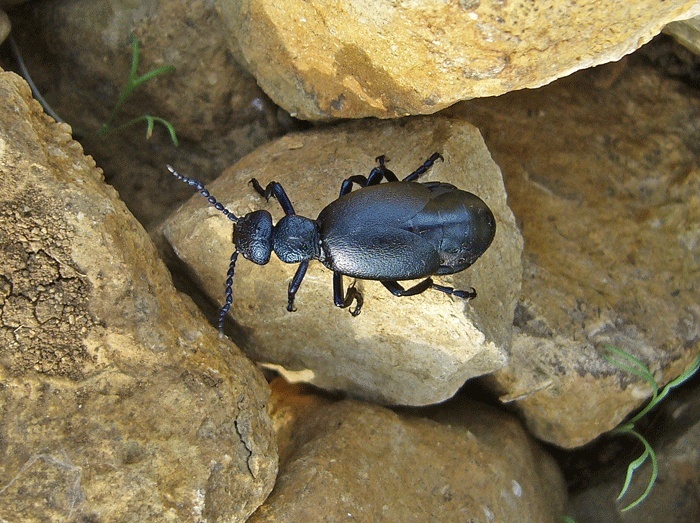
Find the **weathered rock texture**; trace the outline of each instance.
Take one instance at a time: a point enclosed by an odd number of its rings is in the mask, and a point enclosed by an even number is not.
[[[681,83],[664,77],[637,60],[584,72],[540,90],[514,93],[494,99],[468,102],[454,109],[468,116],[481,129],[496,161],[503,169],[508,195],[525,240],[523,294],[516,310],[515,329],[509,365],[495,375],[496,388],[521,411],[533,435],[564,447],[578,446],[613,428],[651,393],[649,384],[604,362],[601,356],[603,344],[611,344],[636,356],[648,365],[661,385],[680,375],[700,351],[700,100]]]
[[[355,174],[368,174],[378,154],[388,154],[390,168],[399,176],[410,174],[435,150],[444,154],[445,162],[437,163],[424,179],[446,181],[478,195],[492,208],[498,224],[495,240],[489,250],[471,268],[454,276],[438,279],[458,288],[476,287],[479,296],[469,303],[433,290],[414,297],[395,298],[379,282],[357,281],[357,288],[365,295],[362,313],[357,317],[333,306],[332,273],[318,262],[312,262],[296,298],[297,313],[286,312],[287,286],[298,266],[281,263],[275,256],[264,268],[239,258],[234,281],[232,314],[238,328],[233,337],[254,360],[282,366],[289,371],[311,371],[309,381],[326,389],[337,389],[380,402],[416,405],[435,403],[450,397],[469,378],[492,371],[504,365],[503,353],[510,342],[514,301],[519,292],[521,239],[508,208],[499,170],[492,160],[477,130],[462,119],[420,118],[394,122],[360,122],[285,137],[246,156],[209,187],[212,193],[238,215],[262,208],[272,211],[275,221],[284,215],[275,199],[267,203],[250,187],[249,180],[255,176],[263,186],[274,180],[283,185],[299,215],[315,218],[326,205],[337,198],[342,179]],[[232,224],[197,194],[164,227],[165,236],[214,302],[223,303],[223,288],[232,246]]]
[[[276,448],[266,407],[268,389],[261,375],[234,346],[217,338],[189,300],[178,295],[148,236],[102,179],[91,158],[83,156],[81,146],[71,139],[69,127],[53,123],[31,97],[28,86],[16,75],[0,71],[0,318],[0,519],[4,521],[244,521],[270,492],[276,472]]]
[[[669,22],[699,14],[700,6],[695,0],[639,0],[622,4],[616,0],[542,1],[464,0],[460,1],[380,2],[326,0],[277,2],[273,0],[215,1],[230,31],[231,46],[240,62],[256,77],[260,86],[280,106],[306,120],[373,116],[385,118],[415,114],[430,114],[464,99],[502,94],[517,89],[538,87],[577,70],[618,59],[648,41]]]
[[[249,521],[253,523],[272,522],[325,521],[488,521],[550,522],[559,521],[564,513],[566,495],[563,480],[553,460],[528,437],[515,418],[475,402],[470,402],[467,409],[457,411],[449,405],[421,412],[425,418],[412,411],[397,413],[385,408],[350,400],[335,402],[321,399],[275,382],[273,386],[273,417],[279,432],[280,474],[272,494]]]
[[[68,2],[33,2],[10,13],[14,24],[13,32],[36,84],[58,115],[73,127],[86,151],[96,158],[110,183],[118,190],[131,211],[147,229],[189,195],[185,187],[172,187],[169,178],[163,175],[162,165],[175,162],[201,174],[219,172],[262,143],[282,132],[283,127],[277,120],[275,107],[256,84],[255,79],[237,64],[226,47],[223,24],[209,0],[166,0],[139,2],[120,0],[73,0]],[[179,146],[175,148],[163,127],[157,124],[150,140],[146,140],[146,122],[101,137],[97,132],[109,116],[127,82],[131,60],[131,34],[141,42],[139,76],[164,65],[175,66],[176,72],[157,77],[141,85],[122,107],[115,126],[145,114],[165,118],[173,124],[179,138]]]

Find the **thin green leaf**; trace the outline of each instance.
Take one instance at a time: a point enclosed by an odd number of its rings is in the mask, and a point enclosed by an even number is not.
[[[672,389],[682,384],[693,376],[700,368],[700,356],[698,356],[692,364],[683,373],[673,380],[666,385],[663,389],[660,394],[657,402],[664,398],[668,393]]]
[[[647,381],[653,387],[653,396],[655,397],[658,393],[658,385],[653,375],[642,361],[626,352],[609,345],[605,345],[604,348],[610,352],[632,364],[633,366],[626,365],[625,363],[617,360],[609,355],[602,355],[605,360],[621,369],[631,373]]]
[[[171,65],[165,65],[152,70],[145,74],[133,80],[133,89],[137,88],[137,87],[146,82],[159,75],[171,73],[176,71],[175,67]]]
[[[146,138],[147,140],[151,138],[155,122],[153,118],[154,117],[146,116],[147,124]]]
[[[121,107],[133,92],[142,84],[160,75],[170,73],[175,71],[175,67],[168,65],[159,67],[148,72],[141,76],[137,76],[138,67],[140,62],[140,49],[138,39],[132,34],[132,53],[131,66],[128,80],[109,116],[108,120],[102,125],[98,132],[99,135],[104,135],[110,132],[124,129],[144,119],[147,123],[147,139],[151,138],[155,122],[159,122],[167,128],[173,142],[177,146],[178,142],[174,127],[164,119],[147,115],[141,116],[133,119],[126,123],[115,128],[112,127],[114,122]]]
[[[140,60],[140,55],[139,42],[135,35],[131,34],[132,42],[132,57],[129,78],[129,83],[132,83],[132,80],[136,78],[137,74],[138,67]]]
[[[619,501],[627,492],[634,472],[650,457],[652,465],[652,472],[645,490],[639,498],[622,509],[622,513],[635,507],[645,500],[649,495],[658,477],[658,461],[655,452],[646,439],[640,434],[633,430],[630,430],[626,432],[638,439],[645,446],[645,451],[635,460],[631,463],[628,467],[625,483],[617,499]]]

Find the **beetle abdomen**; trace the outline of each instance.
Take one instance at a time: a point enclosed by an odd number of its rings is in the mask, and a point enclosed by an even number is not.
[[[449,274],[459,272],[469,267],[487,250],[494,238],[496,227],[495,219],[490,209],[480,198],[473,194],[459,189],[449,184],[434,182],[428,182],[424,184],[431,192],[432,197],[421,212],[415,215],[407,224],[408,229],[431,243],[440,254],[440,267],[434,274]]]
[[[448,274],[461,271],[471,265],[489,247],[495,232],[495,221],[491,212],[483,201],[474,195],[445,183],[392,182],[359,189],[344,196],[327,206],[317,218],[321,231],[323,255],[321,260],[328,268],[346,275],[363,279],[384,280],[404,280],[421,278],[434,274]]]

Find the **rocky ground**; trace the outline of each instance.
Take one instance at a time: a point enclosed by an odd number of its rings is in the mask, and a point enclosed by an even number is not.
[[[651,397],[651,384],[603,358],[610,344],[641,360],[661,387],[683,373],[700,355],[700,58],[666,35],[647,43],[668,22],[695,14],[696,4],[679,0],[610,10],[604,2],[471,2],[407,4],[225,2],[217,0],[134,2],[0,2],[0,41],[12,36],[39,90],[64,124],[45,115],[19,71],[9,40],[0,46],[0,473],[0,519],[7,521],[522,521],[664,521],[695,522],[699,509],[697,376],[636,426],[658,452],[659,478],[648,499],[627,513],[621,510],[644,491],[652,465],[640,467],[625,498],[616,502],[628,466],[644,449],[633,439],[608,434]],[[316,218],[349,175],[368,175],[382,153],[397,176],[409,174],[435,151],[444,156],[423,177],[449,183],[482,197],[496,218],[496,237],[485,254],[464,272],[439,278],[440,284],[478,291],[470,302],[430,290],[413,297],[394,298],[378,281],[344,279],[365,297],[359,317],[333,306],[332,272],[313,261],[296,297],[296,313],[286,312],[287,286],[297,267],[273,258],[263,267],[238,258],[231,309],[219,338],[215,326],[233,245],[231,222],[164,167],[201,179],[223,204],[240,216],[261,208],[281,219],[281,205],[256,194],[248,180],[281,182],[299,215]],[[138,87],[103,133],[132,65],[133,35],[140,44],[139,75],[162,66],[175,66]],[[178,146],[159,122],[146,139],[146,122],[118,127],[145,114],[167,119],[177,132]],[[668,30],[687,44],[693,25]]]

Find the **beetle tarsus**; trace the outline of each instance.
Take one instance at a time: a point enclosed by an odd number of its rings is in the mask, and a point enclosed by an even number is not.
[[[419,167],[413,172],[404,178],[402,181],[413,181],[423,175],[427,170],[431,168],[436,161],[444,161],[443,156],[437,152],[435,152]]]
[[[450,287],[434,284],[430,287],[446,294],[458,297],[466,300],[470,300],[475,299],[477,295],[476,290],[472,287],[468,290],[461,290]]]

